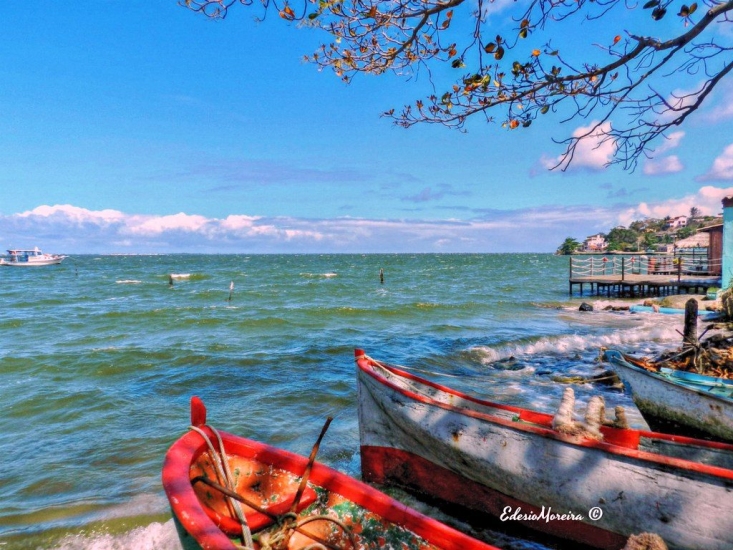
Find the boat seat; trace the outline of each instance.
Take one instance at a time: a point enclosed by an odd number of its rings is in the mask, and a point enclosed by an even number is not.
[[[276,521],[270,516],[278,516],[289,512],[295,497],[295,493],[285,495],[280,501],[268,506],[261,507],[271,515],[264,514],[250,508],[243,504],[242,505],[250,531],[256,532],[269,526]],[[239,522],[236,518],[221,514],[217,512],[209,507],[204,505],[207,515],[216,523],[219,528],[229,536],[240,536],[243,531]],[[310,487],[307,486],[296,509],[297,514],[312,504],[317,500],[317,493]]]

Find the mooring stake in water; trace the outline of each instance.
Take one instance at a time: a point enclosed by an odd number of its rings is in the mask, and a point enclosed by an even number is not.
[[[231,302],[234,288],[234,282],[232,281],[230,282],[229,291],[229,295],[227,301],[230,302]]]

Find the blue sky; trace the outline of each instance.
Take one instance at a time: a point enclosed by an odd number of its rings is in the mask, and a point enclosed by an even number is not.
[[[720,213],[720,198],[733,193],[733,84],[724,82],[708,104],[632,174],[615,167],[604,169],[605,151],[586,148],[567,173],[547,171],[546,164],[563,150],[551,140],[567,137],[590,120],[561,121],[551,115],[521,131],[506,131],[497,124],[470,122],[467,134],[432,125],[400,129],[379,114],[423,97],[428,91],[425,75],[409,81],[391,75],[358,77],[350,86],[302,61],[325,37],[270,16],[263,23],[254,22],[255,10],[238,9],[224,21],[211,22],[178,6],[174,0],[84,0],[76,2],[5,0],[0,7],[3,32],[0,41],[0,248],[38,246],[50,252],[79,253],[221,252],[552,252],[568,235],[578,239],[642,217],[687,214],[693,205],[710,214]],[[497,1],[495,18],[499,26],[507,18]]]

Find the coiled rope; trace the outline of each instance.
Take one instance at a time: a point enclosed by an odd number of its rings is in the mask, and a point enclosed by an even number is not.
[[[321,441],[333,418],[329,416],[311,452],[306,469],[302,477],[290,511],[279,516],[272,514],[236,493],[235,485],[222,439],[218,431],[211,426],[207,425],[216,437],[220,451],[217,451],[206,432],[195,426],[189,427],[203,437],[208,447],[218,476],[227,485],[220,485],[202,475],[191,480],[192,484],[202,482],[223,493],[228,499],[242,528],[242,538],[245,546],[235,545],[241,550],[254,550],[255,539],[260,545],[260,550],[282,550],[287,548],[290,537],[295,531],[315,539],[314,535],[301,530],[302,526],[314,521],[327,521],[333,523],[343,530],[349,539],[352,548],[356,550],[357,546],[353,533],[342,521],[327,515],[309,516],[298,521],[296,511],[305,489]],[[255,510],[272,518],[279,527],[275,532],[252,535],[240,503],[244,503]],[[339,548],[324,541],[320,541],[303,546],[300,550],[340,550]]]
[[[200,434],[204,439],[210,451],[219,478],[224,481],[228,489],[234,492],[235,487],[232,474],[229,467],[228,458],[220,435],[217,430],[210,426],[208,426],[216,437],[221,451],[217,452],[207,434],[202,430],[194,425],[189,428]],[[247,523],[246,517],[241,508],[240,502],[227,494],[230,503],[242,528],[242,535],[245,550],[254,550],[254,544],[251,532]]]

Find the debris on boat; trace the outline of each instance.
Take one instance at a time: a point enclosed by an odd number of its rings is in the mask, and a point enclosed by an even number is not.
[[[637,366],[653,372],[658,372],[664,367],[672,369],[728,379],[733,379],[733,335],[718,333],[711,336],[706,339],[701,338],[715,325],[710,325],[696,341],[689,342],[685,341],[681,347],[673,350],[666,351],[655,358],[626,356],[627,361]]]
[[[627,543],[622,550],[669,550],[666,544],[660,536],[652,533],[642,533],[638,535],[631,535],[628,540]]]

